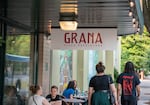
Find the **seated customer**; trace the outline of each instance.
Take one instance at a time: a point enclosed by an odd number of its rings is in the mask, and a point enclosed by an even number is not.
[[[70,99],[68,98],[73,98],[73,96],[75,92],[75,82],[74,81],[70,81],[68,84],[67,88],[64,90],[63,95],[64,97]]]
[[[50,94],[46,96],[46,98],[49,102],[53,101],[57,101],[62,99],[60,95],[58,95],[58,87],[54,85],[51,87],[51,91]]]
[[[30,96],[28,103],[28,105],[51,105],[46,99],[45,97],[41,96],[43,92],[42,89],[42,87],[38,85],[31,85],[30,88],[31,93],[32,91],[32,96]],[[14,105],[13,103],[12,105]]]

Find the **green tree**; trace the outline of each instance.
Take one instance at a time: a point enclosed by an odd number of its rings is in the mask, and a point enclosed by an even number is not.
[[[18,36],[9,36],[7,37],[6,46],[6,53],[18,55],[25,56],[29,56],[30,52],[30,36],[28,35],[20,35]]]
[[[122,71],[124,69],[124,65],[127,61],[131,61],[135,64],[135,68],[138,70],[145,69],[149,70],[150,68],[149,66],[149,68],[146,66],[148,62],[150,66],[150,61],[149,63],[150,58],[148,58],[150,51],[150,36],[146,29],[144,29],[144,31],[142,35],[138,35],[138,34],[133,35],[123,36],[121,42],[122,46],[121,44],[122,48],[121,61],[122,66],[121,64]]]

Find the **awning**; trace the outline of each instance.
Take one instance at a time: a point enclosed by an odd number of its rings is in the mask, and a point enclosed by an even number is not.
[[[11,61],[24,62],[29,62],[30,57],[26,56],[22,56],[9,54],[6,54],[6,59]]]

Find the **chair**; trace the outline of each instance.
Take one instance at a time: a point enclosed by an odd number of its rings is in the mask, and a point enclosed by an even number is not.
[[[62,100],[65,99],[65,96],[61,95],[59,95],[62,101],[62,105],[69,105],[69,103],[67,103],[64,101]]]

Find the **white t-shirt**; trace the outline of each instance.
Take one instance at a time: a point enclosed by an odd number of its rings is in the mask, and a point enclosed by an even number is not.
[[[40,96],[40,95],[34,95],[29,98],[28,105],[44,105],[42,103],[43,100],[45,99],[43,96]],[[33,100],[34,97],[34,100]],[[34,101],[35,100],[35,102]],[[35,103],[35,102],[37,102]]]

